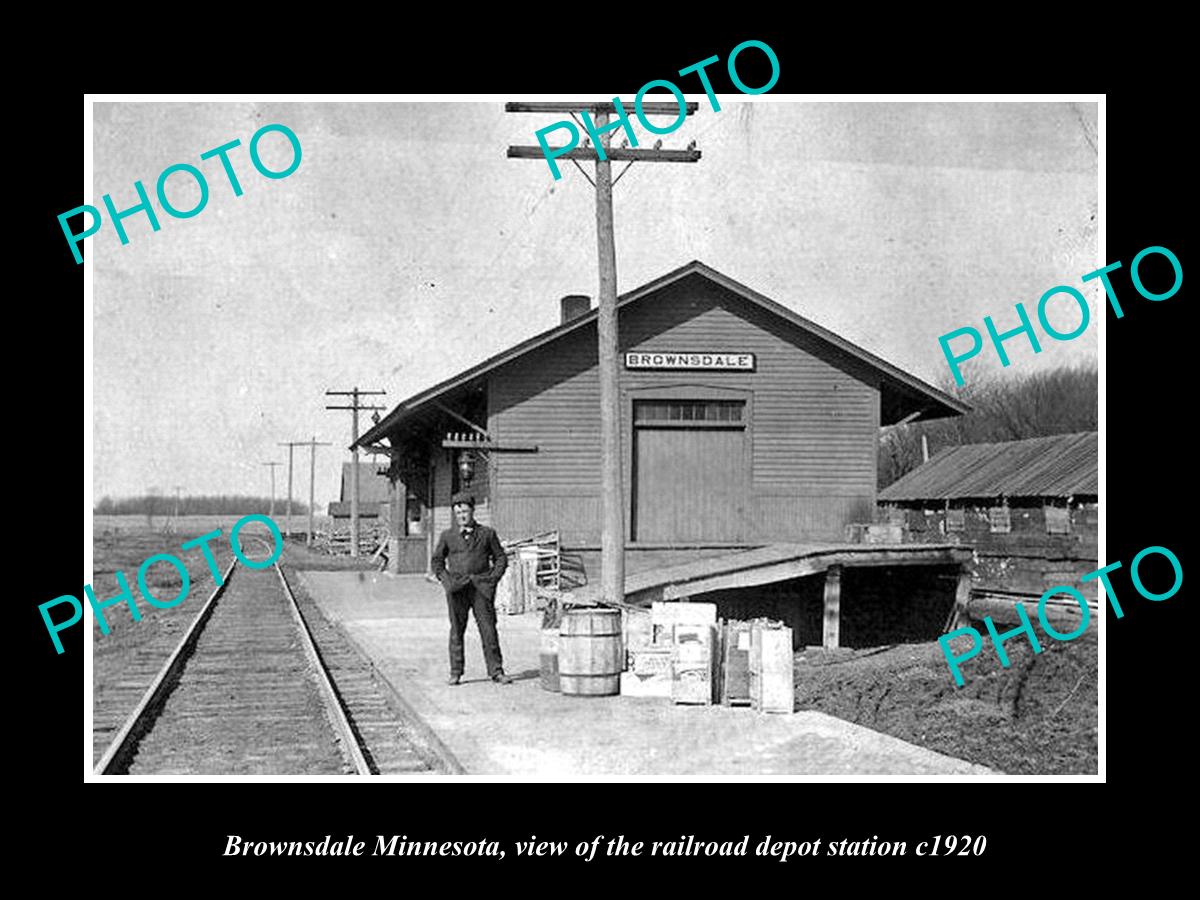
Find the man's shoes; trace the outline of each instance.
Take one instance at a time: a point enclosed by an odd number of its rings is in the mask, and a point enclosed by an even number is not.
[[[461,680],[461,676],[456,675],[452,675],[448,678],[447,683],[448,685],[455,686],[459,685]]]
[[[513,680],[511,677],[503,672],[498,672],[491,677],[493,681],[500,684],[511,684]]]

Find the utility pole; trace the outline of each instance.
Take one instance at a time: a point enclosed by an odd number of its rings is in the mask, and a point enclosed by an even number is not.
[[[275,514],[275,467],[282,464],[271,460],[270,462],[263,462],[262,465],[270,467],[271,477],[271,495],[269,516],[273,521]]]
[[[293,476],[293,452],[295,447],[307,444],[307,442],[297,441],[291,442],[279,442],[278,446],[284,446],[288,447],[288,487],[286,511],[286,521],[285,530],[286,536],[290,537],[292,533],[291,529],[292,517],[292,498]]]
[[[589,179],[595,188],[599,279],[598,328],[598,357],[601,411],[602,491],[602,592],[607,599],[621,601],[625,598],[624,516],[619,385],[619,341],[617,315],[617,285],[612,198],[613,186],[634,162],[697,162],[702,154],[692,144],[685,150],[661,150],[661,139],[650,149],[611,148],[611,130],[625,123],[627,140],[637,146],[624,107],[616,97],[611,103],[506,103],[505,111],[584,114],[587,125],[575,118],[596,145],[573,149],[556,157],[569,160],[588,178],[578,160],[595,162],[595,180]],[[678,118],[695,113],[698,103],[642,103],[642,114],[663,114]],[[509,146],[508,158],[545,159],[545,152],[540,146]],[[629,163],[613,180],[611,170],[611,160]],[[609,125],[609,115],[618,114],[618,124]],[[594,127],[586,114],[596,113]]]
[[[171,519],[166,530],[168,534],[174,534],[178,526],[178,522],[180,506],[180,500],[181,486],[174,486],[175,494],[175,501]]]
[[[311,547],[314,535],[315,485],[315,451],[317,446],[332,446],[330,442],[317,442],[314,434],[312,441],[302,443],[310,448],[310,481],[308,527],[306,546]]]
[[[363,391],[356,387],[349,391],[326,391],[326,395],[335,396],[349,396],[353,398],[351,406],[326,406],[326,410],[352,410],[352,425],[351,446],[352,450],[351,491],[351,557],[359,556],[359,476],[358,459],[359,453],[357,445],[358,437],[358,415],[361,410],[380,410],[386,408],[381,406],[361,405],[359,401],[361,396],[386,394],[386,391]]]

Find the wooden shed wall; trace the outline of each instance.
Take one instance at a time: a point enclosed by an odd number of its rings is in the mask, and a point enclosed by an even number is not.
[[[957,541],[975,547],[972,571],[976,588],[1036,593],[1062,584],[1080,586],[1079,576],[1098,568],[1098,504],[1092,501],[1070,503],[1069,507],[1070,529],[1068,534],[1047,534],[1043,501],[1037,498],[1015,498],[1009,502],[1011,531],[1007,533],[991,532],[989,506],[973,500],[951,501],[951,508],[963,509],[965,530],[946,533],[944,501],[932,501],[925,507],[912,503],[905,506],[894,504],[881,511],[880,517],[904,523],[908,539],[917,542]],[[1085,596],[1096,597],[1096,582],[1082,587]]]
[[[870,369],[706,279],[695,276],[620,310],[621,350],[747,352],[756,354],[755,372],[633,371],[620,367],[623,418],[628,420],[630,392],[643,388],[689,386],[750,392],[751,496],[746,507],[745,541],[841,538],[846,522],[870,520],[874,508],[879,404],[877,377]],[[498,454],[493,457],[497,526],[505,537],[558,528],[567,546],[595,546],[600,540],[600,447],[599,388],[594,325],[589,325],[492,372],[489,388],[489,431],[498,441],[534,442],[540,450],[531,454]]]

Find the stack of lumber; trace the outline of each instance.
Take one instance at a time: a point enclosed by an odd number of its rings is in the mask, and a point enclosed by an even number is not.
[[[349,525],[327,529],[318,529],[314,535],[313,549],[333,555],[350,555],[351,535]],[[385,544],[389,533],[386,524],[360,522],[359,535],[359,556],[371,556],[379,550],[380,546]]]

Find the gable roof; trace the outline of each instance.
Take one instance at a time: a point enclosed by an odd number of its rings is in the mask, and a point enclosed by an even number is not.
[[[1098,494],[1098,437],[1096,431],[997,443],[965,445],[941,451],[924,464],[879,492],[878,499],[882,502],[1008,497],[1059,497]]]
[[[697,260],[693,261],[617,298],[618,309],[692,275],[701,276],[813,335],[862,362],[879,373],[886,387],[912,398],[912,405],[917,407],[917,419],[929,419],[970,412],[970,406],[776,302]],[[358,438],[357,446],[374,443],[386,436],[398,423],[420,407],[486,374],[504,364],[596,321],[599,309],[592,309],[587,313],[526,340],[468,369],[401,402],[378,423]]]

